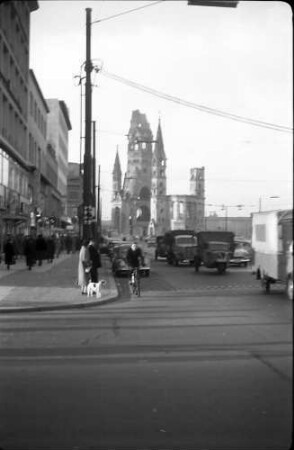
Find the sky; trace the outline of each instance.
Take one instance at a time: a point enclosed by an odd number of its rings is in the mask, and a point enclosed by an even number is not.
[[[86,58],[86,8],[91,8],[91,59],[98,72],[93,71],[92,120],[96,122],[96,153],[101,172],[101,191],[102,219],[110,219],[111,205],[112,171],[117,148],[120,156],[122,172],[126,172],[127,154],[127,134],[129,130],[132,111],[138,109],[147,116],[154,138],[160,118],[167,163],[167,194],[189,194],[190,168],[205,167],[206,214],[248,216],[261,206],[262,210],[293,208],[293,128],[292,11],[288,3],[277,1],[240,1],[237,8],[189,6],[187,0],[161,1],[111,1],[107,0],[45,1],[40,0],[39,9],[31,14],[30,49],[30,67],[34,72],[45,98],[57,98],[64,101],[68,107],[72,129],[69,133],[69,161],[79,163],[84,133],[84,96],[78,81],[85,76],[84,65]],[[157,92],[159,96],[111,78],[109,73]]]

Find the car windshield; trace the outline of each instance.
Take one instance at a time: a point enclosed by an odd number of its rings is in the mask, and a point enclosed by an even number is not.
[[[223,250],[221,251],[229,250],[229,243],[225,242],[213,242],[213,241],[208,243],[208,248],[211,250]]]
[[[195,237],[193,236],[177,236],[179,237],[175,237],[176,243],[176,244],[183,245],[188,245],[186,244],[193,245],[197,245],[197,241]]]

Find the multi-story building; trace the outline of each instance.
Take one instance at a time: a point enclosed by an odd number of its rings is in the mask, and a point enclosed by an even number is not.
[[[32,193],[29,187],[30,181],[30,173],[34,170],[28,160],[28,144],[27,139],[28,117],[29,67],[30,14],[39,8],[37,1],[12,1],[0,3],[0,225],[1,243],[6,232],[20,232],[28,226],[32,200]]]
[[[191,169],[190,186],[190,195],[167,195],[166,160],[160,120],[159,121],[155,140],[145,115],[136,110],[132,112],[131,124],[128,136],[128,150],[127,169],[122,186],[122,175],[118,151],[116,155],[113,172],[112,220],[113,230],[119,234],[143,236],[150,234],[160,235],[169,230],[178,228],[200,230],[204,229],[204,214],[205,192],[204,167]]]
[[[80,233],[81,223],[81,215],[83,200],[83,178],[81,172],[79,163],[75,163],[69,162],[68,166],[67,189],[67,211],[68,217],[70,217],[75,231]]]
[[[60,196],[56,203],[60,209],[55,213],[61,218],[61,222],[67,223],[67,187],[68,165],[68,132],[72,129],[69,117],[68,109],[64,101],[61,101],[57,99],[46,99],[49,109],[47,127],[47,135],[51,148],[54,149],[57,161],[57,191]]]

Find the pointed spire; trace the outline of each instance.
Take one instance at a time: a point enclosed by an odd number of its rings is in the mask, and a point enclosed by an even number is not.
[[[154,153],[156,157],[161,159],[165,160],[166,158],[164,150],[164,146],[163,142],[161,126],[161,120],[160,116],[159,116],[157,132]]]
[[[118,146],[117,144],[117,148],[116,155],[114,165],[113,171],[113,175],[120,175],[121,177],[121,168],[119,155],[118,150]]]

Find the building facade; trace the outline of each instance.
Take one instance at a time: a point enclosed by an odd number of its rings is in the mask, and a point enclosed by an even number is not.
[[[80,235],[81,234],[82,220],[83,189],[83,179],[80,168],[80,164],[78,163],[69,162],[68,166],[67,189],[67,215],[71,220],[74,231]]]
[[[156,138],[153,140],[153,135],[145,114],[141,114],[139,110],[134,110],[132,114],[130,128],[128,133],[127,168],[123,181],[119,155],[117,150],[113,169],[112,222],[113,231],[119,234],[143,237],[147,235],[160,235],[171,229],[193,229],[197,231],[204,228],[205,181],[204,176],[204,168],[191,169],[190,186],[190,194],[182,196],[176,195],[167,195],[166,159],[160,119],[157,128]]]
[[[33,169],[29,161],[28,146],[28,127],[29,73],[29,48],[30,26],[30,14],[38,9],[38,3],[34,1],[12,2],[0,2],[0,213],[1,245],[3,241],[3,234],[10,232],[18,233],[26,228],[30,217],[32,198],[32,193],[30,187],[30,180]]]
[[[59,206],[59,210],[55,213],[60,217],[61,221],[67,223],[67,188],[68,166],[68,132],[72,129],[70,121],[68,109],[64,101],[56,99],[46,99],[49,109],[47,125],[47,135],[48,143],[55,153],[57,162],[57,193],[58,197],[55,204]]]

